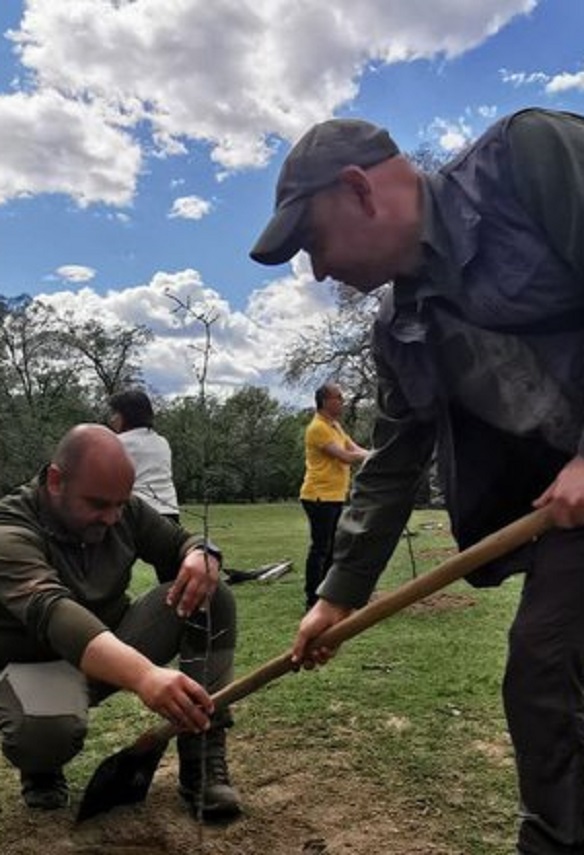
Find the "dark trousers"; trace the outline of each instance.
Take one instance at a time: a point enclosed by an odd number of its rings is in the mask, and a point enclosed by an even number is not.
[[[342,502],[302,500],[302,504],[308,518],[310,526],[310,544],[305,567],[305,592],[307,609],[313,606],[318,599],[316,591],[332,563],[332,555],[335,531],[343,506]]]
[[[508,663],[504,683],[504,700],[508,723],[516,754],[521,801],[521,821],[518,852],[526,855],[584,855],[584,528],[568,530],[554,530],[534,543],[532,564],[527,574],[518,611],[510,633]]]

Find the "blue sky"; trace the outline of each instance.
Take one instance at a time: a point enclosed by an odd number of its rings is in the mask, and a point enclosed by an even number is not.
[[[157,336],[145,355],[146,376],[155,391],[182,394],[193,387],[192,343],[198,333],[193,325],[178,328],[166,291],[212,307],[219,313],[210,380],[230,390],[246,382],[278,388],[278,368],[292,339],[331,310],[330,289],[313,282],[305,258],[278,268],[264,268],[249,261],[248,250],[270,214],[278,168],[293,140],[314,122],[336,115],[360,116],[387,126],[405,152],[425,143],[452,152],[477,135],[495,118],[522,107],[536,105],[584,112],[584,4],[577,0],[337,0],[127,0],[2,0],[0,11],[0,293],[9,296],[25,292],[84,317],[97,314],[106,321],[149,324]]]

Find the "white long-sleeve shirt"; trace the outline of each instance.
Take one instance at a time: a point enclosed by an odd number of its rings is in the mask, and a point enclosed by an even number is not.
[[[141,427],[125,431],[118,435],[134,464],[136,476],[133,491],[141,498],[161,514],[178,514],[179,510],[176,492],[172,477],[172,460],[171,451],[168,441],[151,428]]]

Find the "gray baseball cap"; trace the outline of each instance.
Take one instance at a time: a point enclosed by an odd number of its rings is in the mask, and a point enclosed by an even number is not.
[[[399,154],[399,148],[386,130],[365,121],[353,119],[333,119],[313,126],[293,147],[284,161],[277,184],[275,209],[274,214],[249,254],[253,260],[266,265],[277,265],[289,260],[301,249],[303,238],[303,223],[308,207],[310,197],[315,193],[335,183],[344,166],[355,165],[367,168]]]

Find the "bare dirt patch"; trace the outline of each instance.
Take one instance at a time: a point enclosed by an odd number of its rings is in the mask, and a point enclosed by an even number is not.
[[[145,804],[121,808],[77,826],[73,823],[80,793],[74,795],[71,809],[49,813],[30,812],[21,804],[15,777],[13,793],[3,792],[0,852],[4,855],[30,855],[37,853],[64,855],[389,855],[459,855],[433,841],[438,837],[428,816],[411,805],[400,803],[394,786],[376,785],[352,767],[341,751],[323,753],[319,748],[293,749],[283,733],[259,738],[241,737],[231,739],[231,768],[245,807],[244,817],[225,827],[200,826],[186,811],[176,791],[176,758],[172,752],[162,761]]]
[[[472,596],[464,594],[449,592],[437,592],[408,607],[408,611],[412,613],[439,612],[469,608],[475,605],[476,601]]]
[[[514,759],[511,741],[508,734],[504,734],[499,739],[495,741],[475,740],[471,745],[474,750],[486,757],[490,762],[497,766],[503,766],[510,767],[514,765]]]

